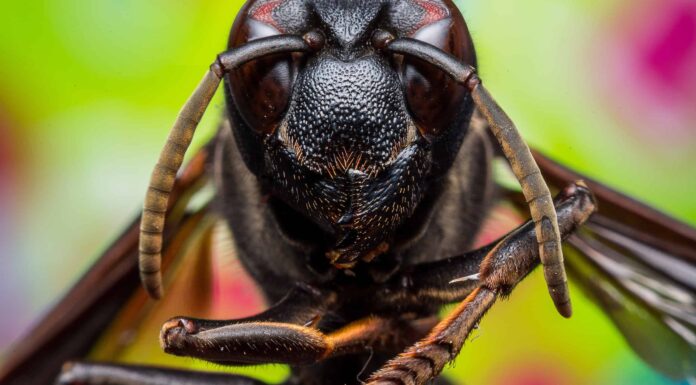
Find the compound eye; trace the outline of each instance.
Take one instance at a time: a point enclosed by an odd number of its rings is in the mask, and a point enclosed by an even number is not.
[[[278,54],[264,57],[250,62],[233,71],[228,75],[230,92],[234,102],[242,118],[250,128],[260,134],[269,134],[274,132],[282,119],[287,107],[293,80],[293,58],[291,54]],[[246,16],[246,12],[242,10],[239,15],[245,15],[236,21],[230,36],[229,47],[236,47],[255,39],[280,34],[278,30],[270,25]]]
[[[454,123],[463,107],[467,95],[466,90],[455,82],[445,73],[431,65],[414,58],[405,56],[402,67],[402,75],[407,103],[412,115],[424,136],[438,136],[448,129]],[[465,62],[474,65],[474,55],[470,36],[466,26],[458,12],[454,9],[449,17],[424,26],[415,32],[411,37],[425,42],[435,46]]]

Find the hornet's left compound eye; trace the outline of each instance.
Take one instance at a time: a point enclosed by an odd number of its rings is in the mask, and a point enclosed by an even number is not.
[[[248,126],[260,134],[270,134],[276,129],[287,108],[293,81],[293,59],[292,54],[279,54],[264,57],[245,64],[236,70],[230,71],[229,77],[230,93],[241,116]],[[229,40],[229,47],[234,48],[256,39],[264,37],[282,34],[270,21],[269,16],[271,10],[260,6],[251,0],[240,12],[232,30]]]

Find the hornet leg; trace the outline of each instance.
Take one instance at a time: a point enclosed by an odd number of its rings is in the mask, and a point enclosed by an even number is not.
[[[224,365],[238,365],[276,363],[295,365],[307,365],[332,357],[366,351],[372,348],[393,347],[400,349],[425,335],[434,324],[428,320],[393,320],[377,317],[369,317],[358,320],[329,333],[322,332],[316,326],[327,311],[336,301],[335,293],[316,289],[306,285],[299,285],[276,305],[259,315],[243,319],[222,321],[216,321],[177,317],[171,319],[163,325],[160,335],[161,346],[167,353],[201,359]]]
[[[509,294],[514,287],[518,283],[539,264],[539,254],[533,229],[534,223],[529,222],[507,236],[488,252],[481,263],[479,276],[475,281],[467,280],[462,283],[476,286],[461,304],[432,330],[429,335],[386,364],[383,368],[373,374],[368,381],[369,385],[390,383],[421,385],[436,377],[447,363],[455,358],[471,331],[499,296]],[[563,235],[570,235],[573,230],[586,221],[597,208],[591,194],[583,184],[579,183],[566,188],[562,193],[557,208]],[[462,277],[455,277],[443,270],[438,274],[445,281],[440,284]],[[449,267],[452,272],[461,273],[454,268]]]

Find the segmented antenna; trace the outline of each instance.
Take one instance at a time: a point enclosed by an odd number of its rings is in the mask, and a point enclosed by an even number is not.
[[[554,205],[550,192],[526,143],[511,120],[483,86],[473,67],[463,63],[440,49],[424,42],[409,38],[396,39],[387,32],[375,33],[376,41],[372,43],[377,47],[391,52],[416,57],[448,73],[454,80],[468,88],[477,107],[486,118],[494,135],[501,146],[521,187],[530,208],[532,219],[535,223],[536,234],[546,282],[552,299],[559,313],[565,317],[570,317],[572,312],[561,246],[561,239]]]
[[[312,30],[303,36],[280,35],[254,40],[244,45],[230,50],[220,55],[184,105],[177,118],[152,173],[144,203],[140,227],[139,264],[140,277],[143,285],[150,296],[156,299],[162,298],[163,293],[161,267],[164,228],[169,201],[176,179],[176,175],[183,162],[185,154],[192,140],[195,130],[218,87],[223,76],[232,69],[257,58],[271,54],[320,50],[324,44],[324,36]]]
[[[560,233],[558,225],[556,212],[550,191],[526,143],[506,113],[502,110],[489,93],[483,86],[478,78],[474,75],[470,81],[472,96],[477,106],[489,122],[491,130],[501,146],[503,151],[511,166],[514,174],[519,181],[524,196],[530,208],[531,216],[535,224],[535,228],[544,275],[551,297],[559,313],[566,318],[570,317],[572,313],[566,274],[563,262]]]
[[[149,295],[154,298],[159,299],[163,294],[161,275],[161,258],[163,233],[169,198],[175,183],[177,173],[183,162],[185,154],[192,140],[195,130],[201,119],[209,103],[216,91],[221,79],[213,70],[209,70],[185,104],[179,114],[171,130],[152,173],[144,202],[140,228],[139,259],[140,278]]]

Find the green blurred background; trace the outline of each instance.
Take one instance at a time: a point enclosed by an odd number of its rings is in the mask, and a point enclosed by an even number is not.
[[[241,2],[231,0],[181,1],[149,0],[37,0],[0,2],[0,309],[0,354],[10,354],[8,348],[88,267],[96,254],[134,217],[140,205],[150,170],[176,113],[218,51],[225,48],[227,33]],[[578,170],[692,224],[696,224],[696,4],[691,0],[578,0],[557,2],[545,0],[462,0],[457,2],[468,22],[478,49],[481,76],[533,145]],[[577,289],[573,290],[576,312],[570,321],[558,317],[546,297],[541,275],[536,271],[508,301],[495,306],[449,373],[463,384],[672,384],[638,360],[604,317]],[[222,111],[222,100],[218,94],[197,137],[197,144],[209,138]],[[255,369],[260,376],[270,369]]]

